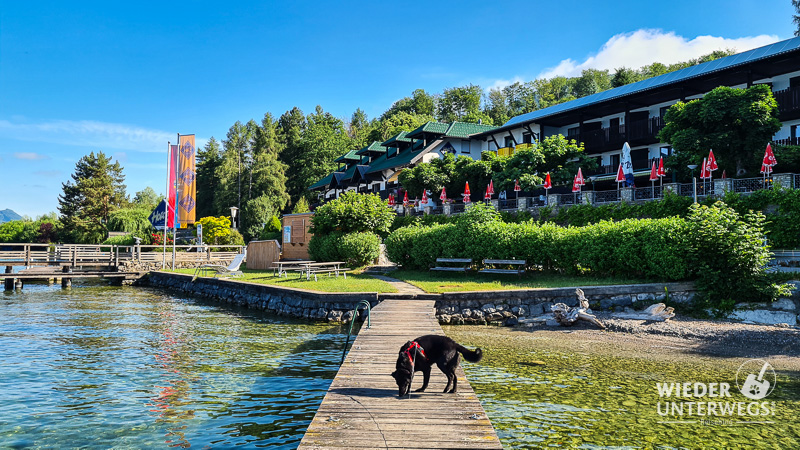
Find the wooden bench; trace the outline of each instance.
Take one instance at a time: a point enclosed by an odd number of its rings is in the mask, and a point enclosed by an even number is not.
[[[484,259],[483,262],[484,268],[480,270],[480,273],[497,274],[514,274],[521,275],[525,272],[526,262],[525,260],[512,260],[490,259]],[[486,266],[497,266],[495,265],[510,266],[517,266],[514,268],[507,269],[491,268],[486,268]]]
[[[440,271],[467,272],[473,269],[470,267],[472,264],[472,259],[466,258],[436,258],[436,267],[430,268],[431,271]],[[446,266],[442,266],[442,264],[461,264],[464,265],[460,267]]]

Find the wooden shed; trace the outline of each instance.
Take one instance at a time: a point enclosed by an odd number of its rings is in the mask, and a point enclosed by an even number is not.
[[[273,263],[279,260],[281,251],[280,245],[277,240],[266,240],[264,241],[252,241],[247,244],[247,251],[246,264],[248,269],[254,269],[261,270],[273,268]]]
[[[311,239],[312,235],[309,230],[313,213],[285,214],[282,219],[282,242],[283,240],[282,257],[285,261],[293,259],[306,260],[310,259],[308,252],[308,244]]]

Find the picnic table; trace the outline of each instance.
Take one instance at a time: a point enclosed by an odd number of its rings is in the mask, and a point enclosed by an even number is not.
[[[329,275],[333,272],[338,277],[341,271],[346,280],[346,271],[351,269],[342,266],[346,263],[344,262],[335,261],[331,262],[314,262],[301,264],[303,267],[308,281],[312,273],[316,282],[317,280],[317,274],[327,273]]]
[[[278,261],[274,263],[273,270],[273,276],[277,269],[277,276],[280,277],[284,274],[288,277],[288,271],[298,271],[302,273],[305,269],[304,264],[315,263],[315,261],[311,260],[288,260],[284,261]]]

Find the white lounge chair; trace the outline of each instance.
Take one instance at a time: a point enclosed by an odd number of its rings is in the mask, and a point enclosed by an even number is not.
[[[204,264],[196,268],[193,278],[193,282],[198,276],[203,276],[209,272],[213,272],[213,277],[222,276],[231,276],[235,277],[244,275],[239,268],[246,257],[246,253],[236,254],[233,260],[227,267],[219,264]]]

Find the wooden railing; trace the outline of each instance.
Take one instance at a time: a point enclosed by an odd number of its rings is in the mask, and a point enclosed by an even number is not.
[[[125,261],[150,262],[161,261],[164,257],[163,247],[148,245],[132,246],[80,245],[66,244],[60,245],[17,243],[0,244],[0,265],[13,266],[51,265],[72,266],[103,266],[114,267]],[[200,246],[190,245],[175,246],[175,262],[196,262],[229,261],[237,254],[243,251],[243,246],[217,245]],[[166,258],[172,262],[173,248],[168,245]]]

